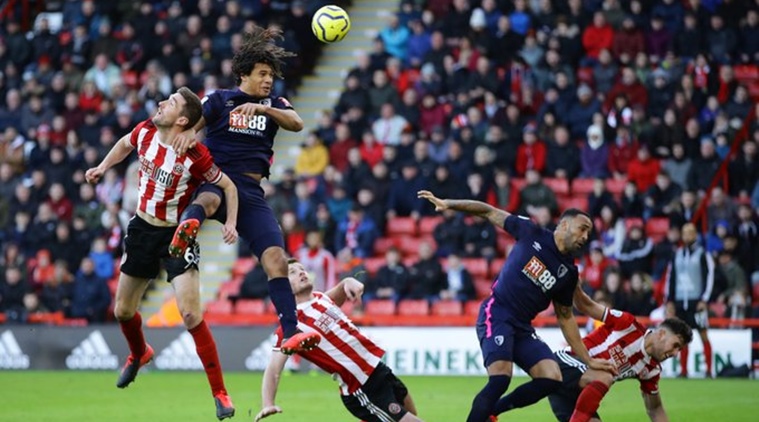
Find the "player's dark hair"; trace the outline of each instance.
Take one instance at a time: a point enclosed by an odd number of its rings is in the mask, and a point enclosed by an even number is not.
[[[566,218],[572,218],[578,216],[584,216],[588,218],[589,220],[593,221],[592,217],[588,214],[588,213],[576,208],[569,208],[564,211],[561,215],[559,219],[559,223],[560,222]]]
[[[243,34],[243,39],[241,49],[233,56],[232,63],[232,71],[235,76],[236,84],[241,84],[242,76],[249,75],[257,63],[268,64],[276,77],[282,77],[282,67],[285,58],[296,56],[296,54],[276,45],[275,40],[283,38],[281,29],[276,27],[264,28],[254,25],[252,30]]]
[[[184,125],[184,130],[194,127],[196,123],[200,120],[203,111],[201,101],[198,96],[187,87],[180,87],[177,92],[185,99],[185,104],[180,114],[180,116],[188,117],[188,123]]]
[[[688,344],[692,341],[693,334],[692,333],[692,328],[686,323],[682,320],[673,316],[672,318],[668,318],[661,323],[660,326],[665,328],[682,339],[684,346]]]
[[[299,261],[297,259],[293,258],[288,258],[287,263],[288,265],[293,264],[299,263]]]

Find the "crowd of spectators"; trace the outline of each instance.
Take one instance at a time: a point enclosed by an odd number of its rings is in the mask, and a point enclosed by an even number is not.
[[[581,179],[595,180],[586,204],[597,225],[592,248],[579,264],[589,292],[602,291],[618,307],[646,316],[662,302],[663,281],[683,223],[692,220],[700,203],[706,202],[708,224],[701,240],[719,264],[718,288],[713,296],[715,312],[739,318],[750,302],[751,280],[759,281],[758,162],[759,127],[754,119],[737,154],[728,157],[731,145],[748,116],[759,114],[754,102],[759,94],[759,5],[756,1],[606,0],[584,1],[404,0],[374,41],[372,49],[358,54],[335,108],[324,111],[318,126],[308,135],[296,167],[270,193],[283,212],[294,212],[293,224],[285,227],[292,254],[302,245],[297,235],[313,229],[323,234],[326,248],[337,256],[345,246],[357,257],[381,255],[385,250],[372,251],[370,239],[381,237],[389,219],[409,216],[418,221],[436,214],[426,202],[417,200],[414,192],[423,187],[442,197],[478,199],[507,210],[525,214],[549,229],[566,204],[550,182]],[[368,277],[369,298],[415,299],[469,298],[475,293],[427,260],[430,253],[437,257],[498,259],[497,236],[488,224],[451,213],[433,233],[435,242],[399,257],[396,249],[387,252],[387,265]],[[725,191],[717,187],[709,198],[706,193],[724,159],[730,160]],[[667,219],[671,228],[666,236],[653,238],[645,228],[650,219]],[[311,210],[325,208],[335,223],[319,222]],[[471,296],[449,294],[452,287]],[[609,191],[611,183],[625,188]]]
[[[319,51],[318,41],[310,34],[310,10],[321,2],[237,0],[157,1],[112,1],[70,0],[46,3],[45,14],[24,19],[23,1],[3,6],[0,33],[0,201],[0,309],[10,321],[25,321],[30,313],[63,311],[68,317],[99,321],[108,320],[114,279],[126,224],[137,206],[135,156],[110,171],[96,187],[84,183],[84,171],[100,162],[116,141],[129,132],[135,124],[153,114],[159,102],[180,86],[188,86],[201,96],[218,88],[234,88],[230,61],[240,44],[242,34],[249,25],[280,25],[284,30],[283,47],[300,54],[286,66],[285,78],[275,84],[275,95],[291,94],[304,70],[313,66]]]
[[[263,183],[271,205],[280,217],[288,251],[302,260],[318,256],[311,269],[330,268],[317,282],[327,286],[336,275],[362,274],[364,259],[377,256],[376,243],[386,235],[386,222],[400,216],[420,220],[436,213],[415,195],[423,187],[443,197],[468,197],[531,216],[548,228],[564,207],[548,180],[596,179],[587,207],[597,222],[595,242],[580,264],[589,291],[603,291],[617,306],[644,315],[658,304],[656,295],[683,222],[691,220],[700,202],[708,201],[708,229],[704,242],[746,298],[759,263],[757,122],[748,127],[748,139],[729,163],[727,191],[716,190],[707,200],[706,191],[746,116],[759,114],[752,99],[758,93],[759,15],[756,1],[722,0],[591,0],[403,0],[368,50],[358,53],[335,108],[323,111],[318,126],[306,134],[296,165],[277,181]],[[320,3],[280,0],[99,2],[77,0],[63,2],[60,29],[41,18],[27,36],[15,19],[7,19],[0,42],[0,93],[6,100],[0,108],[0,190],[0,223],[4,252],[1,310],[14,306],[23,310],[69,306],[71,316],[78,291],[93,297],[78,315],[101,314],[100,292],[92,288],[64,289],[76,277],[82,284],[111,277],[126,221],[137,201],[125,186],[134,185],[135,166],[116,167],[95,189],[83,183],[83,172],[174,89],[185,84],[200,94],[233,85],[230,62],[242,31],[251,23],[280,25],[286,31],[283,45],[301,55],[287,66],[286,80],[276,85],[276,92],[292,94],[299,77],[315,62],[317,47],[310,33],[310,10]],[[485,221],[449,214],[434,231],[434,242],[421,242],[418,252],[404,257],[396,248],[387,251],[387,265],[366,277],[369,298],[469,299],[476,294],[461,258],[501,259],[495,229]],[[655,243],[644,230],[646,220],[667,217],[672,226],[664,239]],[[37,271],[47,249],[55,271]],[[606,190],[611,181],[626,183],[620,195]],[[37,274],[53,274],[50,282],[33,280]],[[91,272],[81,263],[89,257],[95,265]],[[713,299],[726,301],[723,288]],[[93,245],[89,250],[65,245]],[[17,270],[21,282],[10,282]],[[109,256],[110,266],[97,260]]]

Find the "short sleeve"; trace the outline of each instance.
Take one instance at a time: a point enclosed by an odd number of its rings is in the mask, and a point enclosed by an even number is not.
[[[210,153],[205,145],[201,144],[198,144],[187,154],[193,161],[190,167],[190,172],[195,178],[214,184],[218,183],[222,177],[222,172],[214,163]]]
[[[517,240],[518,240],[522,237],[527,236],[538,227],[527,217],[514,215],[512,214],[505,219],[503,228]]]
[[[130,144],[135,148],[139,147],[138,146],[138,142],[140,137],[140,132],[144,129],[150,130],[155,127],[151,119],[147,119],[137,124],[131,132],[129,139]]]
[[[222,109],[222,100],[221,95],[219,91],[215,91],[209,95],[205,95],[201,101],[203,108],[203,117],[207,124],[216,121],[220,117]]]
[[[290,110],[294,108],[290,102],[284,97],[278,97],[273,101],[273,105],[275,108],[282,109],[286,109]]]
[[[560,291],[556,292],[552,299],[558,303],[564,306],[572,307],[574,294],[578,281],[577,269],[573,268],[567,276],[570,278]]]
[[[639,379],[641,391],[645,393],[650,395],[654,395],[659,394],[658,384],[660,377],[659,373],[658,374],[649,379]]]
[[[604,316],[604,324],[608,326],[611,329],[617,331],[622,330],[626,328],[635,323],[635,317],[630,313],[614,309],[607,309]]]

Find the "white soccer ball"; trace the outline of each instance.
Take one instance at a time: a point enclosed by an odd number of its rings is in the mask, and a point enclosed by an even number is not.
[[[349,33],[351,26],[350,19],[348,13],[343,9],[334,5],[328,5],[322,7],[313,15],[311,27],[316,38],[325,43],[332,43],[341,41]]]

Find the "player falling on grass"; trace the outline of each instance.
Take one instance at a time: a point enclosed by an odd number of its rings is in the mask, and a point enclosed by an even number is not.
[[[578,280],[578,271],[574,264],[573,254],[580,250],[587,241],[592,225],[590,217],[578,209],[568,209],[562,215],[554,232],[542,229],[525,217],[516,216],[479,201],[442,199],[435,197],[430,191],[419,191],[418,197],[430,201],[439,212],[449,209],[485,218],[494,225],[503,228],[516,239],[516,243],[493,285],[491,294],[481,306],[476,327],[485,366],[489,377],[486,385],[474,398],[467,422],[487,422],[493,415],[510,409],[528,406],[547,396],[561,387],[562,374],[551,350],[536,334],[530,322],[552,302],[564,337],[580,359],[594,369],[615,372],[614,366],[610,362],[591,358],[582,340],[573,313],[573,297]],[[509,388],[514,362],[532,377],[531,381],[520,386],[507,396],[501,397]]]
[[[674,356],[692,341],[692,329],[683,321],[677,318],[668,318],[655,329],[647,329],[637,321],[632,314],[607,308],[591,299],[578,287],[575,297],[575,305],[589,316],[605,323],[584,337],[583,342],[593,357],[612,360],[618,369],[618,375],[614,376],[607,372],[590,369],[578,359],[570,347],[554,352],[562,372],[563,379],[562,388],[548,396],[553,413],[560,422],[601,422],[597,411],[600,403],[614,382],[633,378],[638,379],[646,411],[652,422],[665,422],[669,419],[663,406],[658,386],[662,362]]]
[[[303,332],[320,334],[322,341],[315,349],[298,353],[332,376],[338,383],[343,404],[353,416],[367,422],[390,422],[395,421],[408,422],[421,421],[416,415],[415,405],[406,387],[381,360],[386,352],[362,334],[340,308],[347,299],[359,303],[364,290],[364,285],[352,277],[345,278],[334,287],[325,293],[313,291],[313,281],[301,263],[291,259],[289,266],[288,275],[298,310],[298,326]],[[283,411],[274,403],[280,378],[288,357],[280,353],[274,353],[264,373],[262,385],[262,409],[255,417],[255,422]],[[281,327],[277,332],[276,352],[282,343]]]
[[[190,200],[195,189],[203,182],[221,188],[229,204],[237,205],[237,191],[235,185],[214,163],[208,150],[203,145],[185,155],[179,155],[168,145],[174,136],[195,124],[202,114],[202,106],[199,98],[187,88],[183,87],[159,104],[158,110],[153,118],[140,123],[128,134],[119,140],[98,166],[87,170],[85,177],[89,183],[97,183],[108,169],[125,159],[134,149],[138,151],[140,200],[136,215],[130,221],[124,241],[125,247],[116,294],[114,312],[129,346],[130,353],[117,381],[117,387],[124,388],[133,382],[140,368],[152,360],[155,351],[145,341],[138,305],[150,281],[158,276],[161,260],[165,265],[168,275],[166,280],[172,284],[184,323],[194,339],[196,350],[205,370],[217,408],[217,418],[222,419],[234,416],[235,409],[225,387],[215,342],[211,332],[202,318],[200,299],[198,265],[200,257],[197,244],[178,257],[169,257],[168,248],[178,223],[179,216]],[[235,225],[237,218],[237,206],[231,206],[227,215],[227,223],[222,228],[224,242],[231,244],[238,240]]]
[[[265,199],[260,180],[268,176],[273,158],[273,142],[279,128],[296,132],[302,130],[303,122],[286,99],[270,95],[274,78],[281,76],[282,61],[293,54],[275,45],[274,40],[282,35],[279,30],[255,27],[252,32],[244,34],[242,47],[233,58],[233,70],[239,86],[233,90],[218,90],[203,98],[203,116],[194,127],[195,132],[206,127],[205,142],[217,165],[237,184],[240,199],[237,229],[262,264],[269,279],[268,285],[270,297],[277,311],[286,339],[282,346],[282,353],[289,354],[313,347],[320,341],[315,333],[297,333],[296,307],[287,275],[287,258],[285,254],[283,236],[277,220]],[[170,248],[172,256],[180,256],[188,246],[194,243],[199,227],[207,216],[224,222],[226,204],[219,188],[211,184],[204,184],[199,190],[196,198],[183,214]],[[192,136],[178,136],[173,144],[181,154],[196,143]]]

